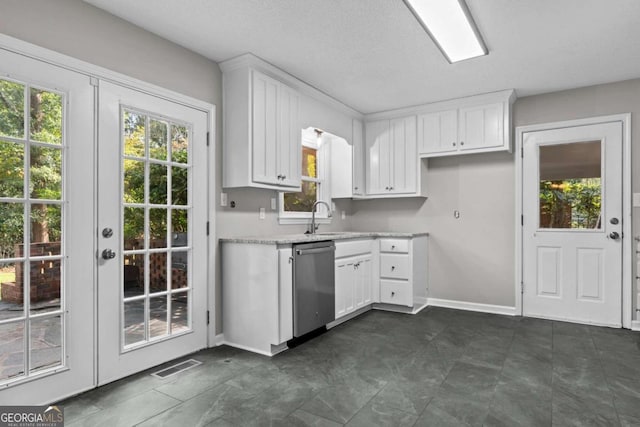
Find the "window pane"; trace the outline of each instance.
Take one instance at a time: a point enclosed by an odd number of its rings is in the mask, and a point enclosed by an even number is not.
[[[139,208],[125,207],[124,210],[123,238],[124,244],[124,250],[129,250],[144,249],[144,208]]]
[[[124,294],[125,298],[136,296],[144,294],[144,270],[145,272],[144,264],[145,254],[136,254],[134,255],[125,255],[123,259],[123,272]]]
[[[168,331],[167,318],[167,301],[168,295],[161,296],[150,298],[149,329],[149,334],[150,338],[161,337],[167,335]]]
[[[167,209],[149,209],[149,236],[150,234],[149,248],[167,248]]]
[[[149,139],[150,145],[150,157],[156,159],[163,160],[167,160],[167,124],[166,122],[150,119],[150,135]]]
[[[11,258],[23,256],[24,235],[24,203],[0,203],[0,258]]]
[[[150,164],[149,179],[149,203],[165,205],[167,204],[167,166],[155,164]]]
[[[144,158],[145,156],[145,124],[146,116],[133,113],[125,110],[123,119],[124,123],[124,154],[126,155]]]
[[[30,155],[30,169],[31,177],[30,190],[31,198],[38,199],[60,200],[62,193],[62,150],[57,148],[31,146]]]
[[[2,159],[2,164],[0,168],[0,197],[20,198],[24,197],[24,145],[0,140],[0,159]],[[2,119],[0,113],[0,122]]]
[[[0,312],[0,320],[5,320],[24,316],[24,296],[23,292],[24,286],[24,280],[23,267],[24,263],[0,263],[0,289],[1,293]]]
[[[167,253],[150,253],[150,260],[149,271],[150,279],[150,293],[155,293],[165,291],[167,290]]]
[[[62,320],[60,315],[51,317],[41,318],[31,320],[31,333],[30,344],[31,348],[30,371],[31,372],[62,365]]]
[[[184,209],[172,209],[172,217],[171,221],[172,233],[171,240],[172,238],[172,247],[183,247],[188,245],[188,211]]]
[[[61,240],[62,236],[61,221],[61,205],[33,204],[31,208],[30,218],[31,222],[30,238],[31,248],[31,256],[48,256],[61,254]]]
[[[171,125],[171,146],[172,156],[171,161],[175,163],[188,163],[188,151],[189,139],[188,130],[185,126]]]
[[[189,319],[188,312],[189,292],[181,292],[172,294],[171,309],[171,333],[173,334],[185,331],[189,329]]]
[[[0,354],[4,357],[0,357],[0,381],[24,375],[24,334],[25,330],[23,321],[0,325]]]
[[[42,142],[57,144],[62,144],[62,96],[54,93],[32,88],[30,92],[30,136],[32,140]]]
[[[3,135],[18,138],[24,138],[24,86],[20,84],[0,79],[0,98],[3,102],[0,102],[0,135]]]
[[[124,344],[127,345],[133,344],[145,340],[145,300],[136,300],[138,301],[126,302],[124,305]]]
[[[144,203],[144,183],[145,163],[141,161],[128,160],[124,160],[124,192],[123,197],[125,203]]]
[[[308,177],[317,178],[317,151],[316,149],[303,146],[302,161],[302,175]]]
[[[314,182],[302,181],[302,191],[295,193],[284,193],[284,201],[285,211],[292,212],[311,212],[313,205],[317,200],[317,183]]]
[[[40,261],[34,261],[30,263],[30,290],[31,314],[38,314],[47,312],[60,310],[61,306],[60,300],[61,294],[61,260],[44,260]]]
[[[180,289],[188,287],[188,252],[184,251],[179,251],[175,252],[172,252],[172,271],[171,275],[172,279],[172,289]]]
[[[571,229],[601,229],[601,196],[602,192],[601,171],[601,141],[596,141],[540,146],[540,182],[539,186],[540,228]]]
[[[188,169],[179,167],[172,167],[172,205],[188,205]]]

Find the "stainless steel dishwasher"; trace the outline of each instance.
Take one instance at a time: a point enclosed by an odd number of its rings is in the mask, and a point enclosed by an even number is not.
[[[335,252],[335,245],[333,241],[323,241],[293,245],[294,261],[293,266],[294,336],[298,337],[324,326],[335,319],[335,268],[334,264]]]

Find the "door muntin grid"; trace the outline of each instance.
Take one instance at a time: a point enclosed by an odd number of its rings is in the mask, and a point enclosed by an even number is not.
[[[127,351],[192,332],[191,298],[192,292],[191,253],[191,226],[192,196],[190,192],[191,184],[191,125],[160,115],[121,105],[121,152],[122,156],[121,191],[122,258],[120,319],[121,323],[121,351]]]
[[[66,214],[65,173],[67,110],[67,95],[57,90],[2,77],[0,81],[0,154],[2,154],[0,173],[0,354],[7,356],[0,359],[0,384],[5,386],[66,368],[65,329],[66,305],[65,288],[65,224]]]

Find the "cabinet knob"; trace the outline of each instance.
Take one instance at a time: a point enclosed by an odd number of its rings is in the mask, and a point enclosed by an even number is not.
[[[393,190],[394,187],[389,187],[390,192],[392,190]]]
[[[391,266],[391,271],[394,271],[395,270],[395,266]]]
[[[283,180],[286,179],[286,175],[283,175],[282,178]]]
[[[456,146],[456,143],[454,142],[451,144],[454,146]]]
[[[394,244],[393,246],[392,244],[391,249],[394,250],[396,246]]]
[[[391,294],[392,297],[395,296],[395,292],[392,291]]]
[[[461,141],[460,144],[461,146],[464,145],[464,141]]]
[[[354,190],[358,190],[359,187],[354,187]]]
[[[388,186],[384,188],[386,189],[384,190],[387,190],[388,192],[389,188]]]
[[[282,175],[277,175],[277,179],[280,180],[282,179]]]

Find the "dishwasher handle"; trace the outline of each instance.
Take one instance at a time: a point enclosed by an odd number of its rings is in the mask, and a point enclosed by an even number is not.
[[[335,246],[328,246],[326,247],[319,248],[303,249],[297,249],[296,252],[297,255],[306,255],[322,253],[329,252],[335,252]]]

